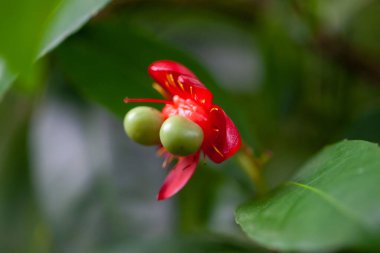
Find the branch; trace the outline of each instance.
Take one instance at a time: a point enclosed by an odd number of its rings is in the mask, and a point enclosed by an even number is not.
[[[301,1],[295,0],[291,2],[294,11],[309,28],[312,34],[311,37],[311,43],[305,44],[314,50],[323,54],[330,59],[343,67],[350,72],[358,74],[369,80],[373,81],[372,83],[380,86],[380,60],[367,52],[360,50],[352,44],[345,40],[337,34],[328,34],[322,30],[323,28],[320,23],[314,15],[315,14],[309,12],[308,8],[301,4]]]
[[[380,86],[380,63],[379,59],[372,56],[367,53],[360,51],[351,44],[336,36],[327,35],[323,34],[316,34],[313,41],[311,46],[315,49],[319,51],[334,61],[344,67],[350,72],[356,72],[368,79],[373,81],[376,85]]]

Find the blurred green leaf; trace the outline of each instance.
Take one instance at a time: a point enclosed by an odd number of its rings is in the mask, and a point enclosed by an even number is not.
[[[7,235],[0,237],[0,243],[2,251],[7,252],[48,252],[50,241],[49,232],[38,207],[37,201],[35,197],[30,168],[30,158],[28,152],[28,130],[31,111],[33,104],[32,99],[24,96],[16,95],[10,91],[5,98],[0,109],[0,120],[1,124],[0,133],[0,234]]]
[[[344,135],[346,137],[350,139],[359,139],[380,143],[380,108],[376,108],[371,111],[363,115],[358,119],[350,126],[349,127]]]
[[[215,205],[218,190],[223,180],[222,175],[209,167],[205,165],[198,167],[196,172],[185,188],[181,192],[179,196],[179,224],[181,231],[194,231],[207,228],[209,221],[212,216]]]
[[[355,19],[357,13],[363,8],[370,4],[373,0],[324,0],[320,1],[316,1],[317,5],[316,9],[319,17],[324,28],[324,29],[328,31],[339,32],[346,29],[350,23]]]
[[[363,7],[358,13],[355,19],[350,28],[348,35],[348,40],[360,50],[368,59],[373,60],[377,60],[380,56],[380,48],[379,41],[380,33],[379,29],[374,29],[374,24],[378,24],[380,21],[380,17],[378,14],[380,10],[380,1],[371,1],[371,4],[367,4],[364,9]]]
[[[45,59],[40,59],[42,60],[37,61],[33,66],[26,71],[20,74],[16,80],[15,81],[12,87],[17,91],[25,94],[32,95],[37,93],[44,87],[46,83],[44,82],[46,75],[48,67],[47,62]]]
[[[236,219],[248,236],[260,244],[277,250],[296,251],[328,251],[350,247],[378,251],[380,247],[380,218],[379,214],[380,206],[378,199],[380,180],[380,150],[378,145],[363,141],[344,141],[328,147],[323,150],[306,164],[295,178],[293,182],[289,182],[273,195],[266,199],[245,204],[236,211]]]
[[[233,238],[211,234],[197,234],[199,235],[177,236],[173,236],[169,238],[162,238],[150,240],[137,240],[128,242],[124,245],[116,247],[110,250],[103,250],[98,253],[117,253],[122,252],[145,253],[149,253],[153,252],[158,253],[176,253],[180,252],[185,253],[230,253],[267,252],[265,250],[244,241]]]
[[[37,0],[31,1],[23,0],[21,1],[0,1],[0,29],[1,33],[0,48],[0,98],[7,89],[18,73],[26,71],[38,57],[42,56],[52,49],[82,25],[93,15],[106,4],[110,0],[92,0],[88,1],[72,0]]]

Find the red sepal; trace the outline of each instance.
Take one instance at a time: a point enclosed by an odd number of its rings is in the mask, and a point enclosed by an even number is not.
[[[212,94],[199,80],[191,71],[184,66],[178,63],[172,61],[166,60],[163,60],[152,63],[147,70],[152,77],[171,97],[177,95],[182,98],[190,98],[203,106],[208,107],[212,104]]]
[[[170,172],[166,178],[157,196],[157,200],[163,200],[169,198],[175,194],[184,187],[189,180],[192,176],[198,164],[199,158],[199,152],[194,155],[185,157],[180,157],[178,162],[175,166]]]
[[[210,139],[211,141],[207,146],[204,151],[207,156],[215,163],[220,163],[224,161],[230,157],[234,154],[240,149],[241,143],[241,138],[238,130],[232,121],[219,105],[213,105],[209,112],[209,116],[212,123],[213,121],[213,133]]]

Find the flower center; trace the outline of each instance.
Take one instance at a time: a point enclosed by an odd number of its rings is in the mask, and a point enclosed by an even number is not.
[[[178,115],[185,117],[191,120],[199,125],[204,129],[206,127],[208,120],[207,114],[206,113],[202,106],[201,106],[197,103],[191,99],[185,99],[181,98],[177,95],[176,95],[172,97],[173,101],[174,102],[170,104],[166,104],[162,111],[164,118],[169,118],[167,117]]]

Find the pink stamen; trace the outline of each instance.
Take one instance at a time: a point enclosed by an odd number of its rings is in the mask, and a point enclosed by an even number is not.
[[[123,101],[125,102],[123,103],[138,102],[155,103],[161,103],[168,104],[172,104],[172,101],[168,100],[160,99],[144,98],[130,98],[126,97]]]
[[[172,155],[170,155],[166,157],[163,162],[162,167],[163,168],[167,168],[169,164],[173,161],[175,157]]]

